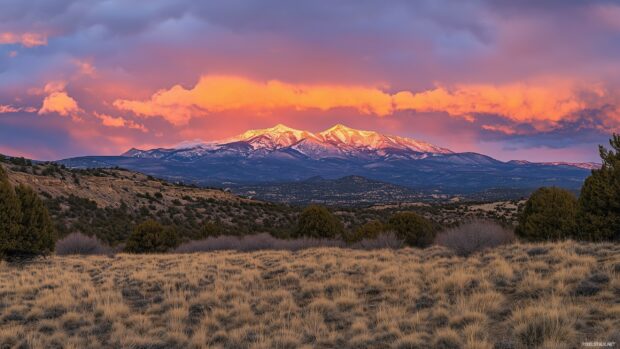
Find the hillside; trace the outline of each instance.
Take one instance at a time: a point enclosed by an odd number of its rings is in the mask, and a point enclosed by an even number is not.
[[[385,220],[395,213],[401,211],[414,211],[442,226],[450,226],[472,218],[494,219],[510,225],[515,223],[519,205],[516,200],[498,202],[489,209],[480,209],[479,202],[439,202],[422,203],[416,199],[416,193],[406,188],[354,176],[333,180],[314,178],[304,183],[292,183],[289,192],[280,188],[262,188],[263,201],[241,197],[219,189],[212,189],[175,184],[136,172],[120,169],[69,169],[54,163],[45,163],[17,158],[0,158],[0,164],[8,171],[10,183],[30,185],[40,194],[47,206],[61,236],[74,232],[97,236],[101,240],[112,245],[124,242],[136,224],[153,219],[176,230],[182,240],[202,239],[207,236],[224,234],[237,236],[250,234],[265,233],[284,238],[289,237],[295,232],[298,216],[303,207],[269,202],[273,200],[290,197],[295,198],[291,202],[304,205],[313,201],[307,199],[313,195],[332,191],[332,210],[344,224],[347,231],[351,232],[370,220]],[[342,197],[341,192],[347,193],[348,197]],[[242,193],[250,195],[251,190]]]
[[[169,183],[140,173],[119,169],[74,170],[54,163],[34,163],[28,160],[14,159],[0,164],[7,170],[10,182],[14,184],[23,184],[33,187],[45,201],[62,236],[75,231],[96,236],[106,242],[114,244],[124,241],[135,224],[148,219],[154,219],[175,228],[184,239],[202,238],[206,234],[220,234],[241,235],[253,232],[268,232],[278,236],[287,236],[296,218],[296,211],[286,206],[246,199],[218,189],[201,188]]]
[[[187,201],[204,200],[212,200],[231,203],[240,202],[252,203],[257,201],[245,199],[219,189],[209,189],[172,184],[141,173],[120,169],[73,170],[50,164],[41,164],[26,168],[26,172],[21,172],[19,168],[5,166],[9,173],[10,183],[15,184],[23,184],[31,186],[47,197],[55,198],[64,196],[73,195],[93,201],[101,208],[114,207],[120,207],[121,201],[130,206],[136,207],[145,204],[151,204],[158,208],[170,206],[177,200],[186,205]],[[150,201],[149,197],[158,198]]]

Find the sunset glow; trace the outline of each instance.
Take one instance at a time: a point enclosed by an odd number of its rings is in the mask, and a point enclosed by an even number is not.
[[[339,123],[359,128],[416,138],[458,151],[477,151],[505,160],[593,161],[597,159],[596,145],[604,142],[612,132],[620,132],[620,69],[616,66],[620,60],[620,4],[604,1],[576,2],[551,2],[544,6],[533,2],[377,1],[309,2],[302,5],[282,1],[193,3],[184,1],[156,0],[129,5],[122,1],[96,1],[87,6],[68,0],[57,6],[39,6],[16,0],[0,0],[0,143],[0,151],[43,159],[56,159],[80,155],[117,155],[132,147],[165,147],[193,139],[223,139],[251,129],[271,127],[278,123],[315,132]]]

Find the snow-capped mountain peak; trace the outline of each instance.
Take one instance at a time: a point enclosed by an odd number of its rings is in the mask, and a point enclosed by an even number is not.
[[[356,130],[340,124],[338,124],[318,134],[323,140],[341,144],[345,146],[361,147],[374,150],[395,149],[400,149],[423,153],[433,153],[444,154],[453,153],[449,149],[441,148],[426,142],[404,137],[384,135],[374,131]]]
[[[341,124],[338,124],[318,134],[322,139],[329,141],[333,141],[339,143],[344,143],[350,145],[355,145],[368,146],[373,141],[366,138],[373,138],[375,139],[382,135],[372,131],[365,131],[353,129]]]
[[[171,149],[157,149],[145,151],[133,150],[123,155],[133,157],[164,157],[168,155],[184,158],[195,158],[218,152],[225,154],[241,152],[248,156],[263,156],[273,151],[289,149],[314,159],[359,157],[368,158],[421,158],[434,154],[452,154],[450,150],[421,141],[404,137],[384,135],[374,131],[359,130],[348,127],[342,124],[337,124],[327,130],[317,133],[292,128],[282,124],[270,128],[249,130],[237,136],[217,141],[206,141],[199,139],[179,143]]]
[[[226,143],[244,141],[250,143],[255,149],[262,148],[276,149],[284,147],[288,147],[304,139],[316,137],[311,132],[291,128],[283,124],[279,124],[271,128],[251,130],[245,132],[239,135],[218,143],[222,144]]]

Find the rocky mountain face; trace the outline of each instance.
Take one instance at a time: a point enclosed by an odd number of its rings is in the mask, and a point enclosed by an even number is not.
[[[544,186],[558,186],[577,190],[596,164],[534,163],[523,161],[503,162],[482,154],[468,152],[460,153],[422,141],[404,137],[386,135],[371,131],[356,130],[340,124],[318,133],[294,129],[280,124],[271,128],[247,131],[237,136],[217,141],[196,141],[184,142],[176,147],[145,150],[132,149],[120,156],[91,156],[68,159],[59,162],[71,167],[82,168],[121,167],[172,180],[205,185],[225,186],[260,183],[276,183],[302,181],[314,176],[333,179],[354,175],[416,189],[430,189],[448,193],[468,193],[498,188],[509,189],[529,189]]]
[[[271,155],[275,152],[292,152],[312,159],[335,158],[375,158],[390,157],[421,158],[434,154],[452,154],[452,151],[418,140],[402,137],[385,135],[371,131],[363,131],[350,128],[340,124],[319,133],[315,133],[294,129],[281,124],[271,128],[248,131],[238,136],[218,141],[206,142],[184,142],[177,147],[170,149],[159,149],[145,150],[131,149],[122,156],[145,158],[163,158],[167,157],[192,160],[204,156],[220,154],[237,154],[252,157],[262,157]]]

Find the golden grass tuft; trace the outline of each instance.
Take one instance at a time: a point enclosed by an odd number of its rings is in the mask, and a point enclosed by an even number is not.
[[[53,347],[76,348],[362,348],[573,348],[585,341],[611,341],[619,338],[620,318],[620,246],[616,244],[583,244],[564,242],[555,244],[513,244],[486,251],[468,258],[457,257],[442,248],[363,251],[333,248],[308,249],[296,252],[266,251],[243,253],[228,251],[191,254],[92,256],[55,256],[22,266],[0,263],[0,348],[38,348]]]

